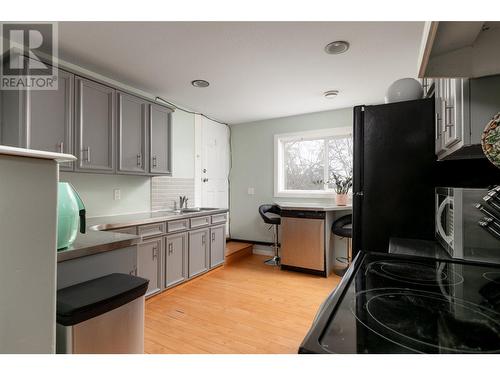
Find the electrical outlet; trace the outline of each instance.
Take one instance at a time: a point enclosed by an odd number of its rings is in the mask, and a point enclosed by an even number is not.
[[[254,195],[255,193],[255,188],[253,187],[248,187],[248,191],[247,189],[248,195]]]
[[[120,200],[121,198],[121,190],[117,188],[118,189],[113,189],[113,199],[116,200]]]

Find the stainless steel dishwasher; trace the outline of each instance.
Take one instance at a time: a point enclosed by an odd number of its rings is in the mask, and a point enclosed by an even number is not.
[[[282,238],[281,243],[281,259],[282,269],[301,271],[326,276],[325,227],[325,220],[326,216],[324,211],[292,210],[283,210],[281,216],[282,216],[281,225]]]

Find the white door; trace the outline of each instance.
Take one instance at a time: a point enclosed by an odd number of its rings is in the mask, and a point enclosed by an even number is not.
[[[229,154],[229,130],[227,126],[204,118],[201,129],[202,135],[201,143],[202,145],[201,178],[201,202],[203,207],[207,207],[228,208],[229,203],[228,194]]]

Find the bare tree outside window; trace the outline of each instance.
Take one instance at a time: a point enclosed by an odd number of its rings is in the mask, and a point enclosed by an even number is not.
[[[285,177],[285,189],[290,190],[323,190],[322,182],[324,178],[324,161],[325,143],[323,139],[318,140],[301,140],[285,142],[284,147]]]
[[[298,139],[282,141],[283,159],[283,186],[285,190],[317,191],[335,189],[334,176],[347,178],[352,176],[353,164],[353,141],[351,136],[343,136],[339,137],[328,137],[317,139]]]
[[[334,189],[333,176],[334,174],[338,176],[348,177],[352,176],[353,168],[353,141],[352,137],[345,137],[341,138],[328,139],[328,160],[329,164],[328,187],[330,189]]]

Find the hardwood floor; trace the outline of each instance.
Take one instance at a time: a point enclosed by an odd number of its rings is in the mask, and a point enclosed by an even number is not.
[[[224,266],[187,283],[147,300],[145,318],[145,353],[297,353],[298,347],[308,330],[317,310],[321,303],[340,281],[340,277],[333,275],[327,278],[280,270],[262,263],[268,257],[257,255],[251,255],[229,265]]]

